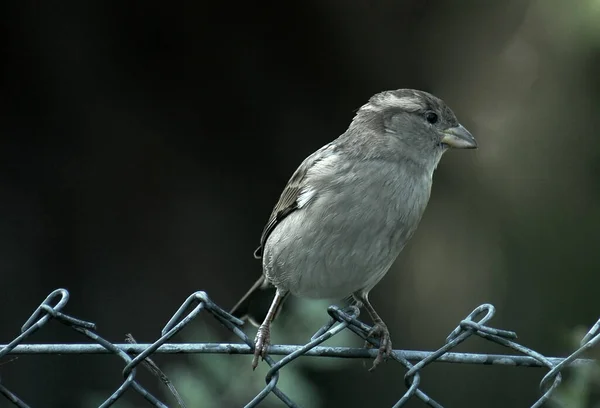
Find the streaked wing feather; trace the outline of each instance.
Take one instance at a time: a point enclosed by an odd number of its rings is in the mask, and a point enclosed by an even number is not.
[[[309,169],[322,159],[326,157],[327,151],[335,146],[331,143],[324,146],[305,159],[299,167],[295,171],[285,187],[277,203],[274,208],[264,229],[260,241],[260,245],[255,251],[253,256],[257,259],[261,259],[264,246],[267,239],[276,226],[291,213],[298,209],[298,198],[305,186],[305,179]]]

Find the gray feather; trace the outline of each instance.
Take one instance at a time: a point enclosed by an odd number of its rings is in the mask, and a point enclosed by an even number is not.
[[[287,183],[264,228],[255,257],[262,260],[263,276],[240,303],[245,303],[257,288],[270,284],[280,293],[310,298],[339,298],[358,293],[361,300],[382,279],[417,228],[429,200],[434,170],[448,147],[476,147],[476,142],[444,102],[429,93],[407,89],[378,93],[359,109],[348,128],[342,135],[305,159]],[[461,144],[448,142],[463,137]]]
[[[299,208],[298,203],[298,198],[306,184],[306,176],[309,170],[317,163],[333,153],[335,149],[334,143],[329,143],[318,150],[305,159],[293,174],[284,189],[267,222],[260,239],[260,246],[254,251],[254,257],[261,260],[265,243],[271,233],[282,220]]]

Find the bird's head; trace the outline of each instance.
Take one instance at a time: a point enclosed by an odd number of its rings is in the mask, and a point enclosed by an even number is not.
[[[440,99],[426,92],[409,89],[401,89],[379,93],[370,98],[369,102],[362,106],[358,111],[348,132],[356,137],[360,132],[365,132],[375,136],[378,140],[370,140],[372,144],[391,149],[398,149],[407,156],[419,161],[438,162],[444,152],[450,148],[469,149],[477,147],[477,142],[470,132],[460,124],[452,110]]]

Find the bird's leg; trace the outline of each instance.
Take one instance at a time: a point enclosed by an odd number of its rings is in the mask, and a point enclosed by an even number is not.
[[[278,289],[277,290],[268,312],[263,322],[258,329],[258,331],[255,340],[254,356],[252,362],[252,366],[253,370],[258,366],[259,356],[263,359],[266,357],[268,348],[270,344],[270,326],[276,315],[277,315],[282,303],[288,292],[283,292]]]
[[[374,324],[371,330],[368,334],[369,337],[378,337],[380,341],[380,345],[377,356],[374,361],[370,371],[374,370],[385,358],[389,357],[392,351],[392,345],[388,328],[381,318],[370,303],[368,299],[368,293],[356,293],[354,296],[356,300],[362,304],[370,316]],[[369,342],[365,342],[365,347],[372,347]]]

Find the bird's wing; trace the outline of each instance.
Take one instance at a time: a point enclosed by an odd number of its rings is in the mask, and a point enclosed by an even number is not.
[[[293,212],[300,208],[298,200],[303,191],[306,186],[306,176],[309,170],[318,162],[334,154],[335,146],[332,142],[321,148],[305,159],[297,169],[289,180],[271,214],[262,234],[260,241],[260,245],[255,251],[253,256],[257,259],[261,259],[265,243],[271,233],[280,222]]]

